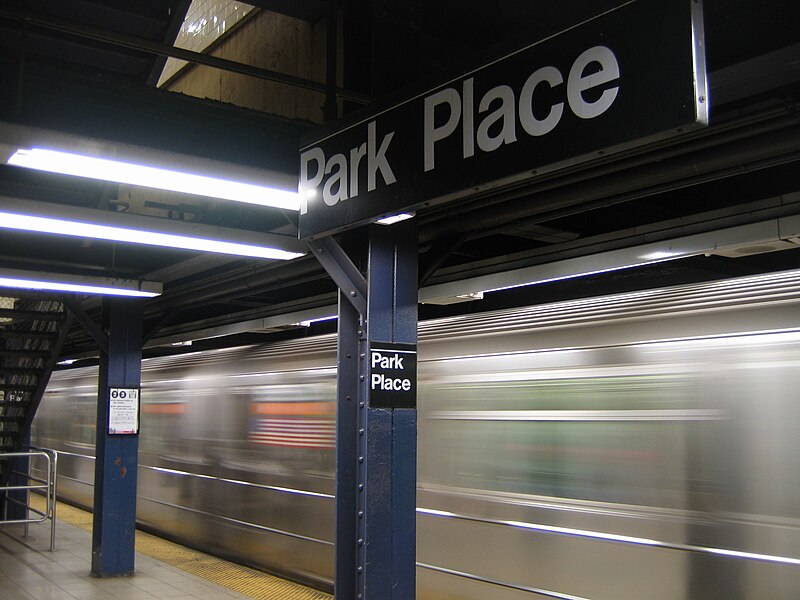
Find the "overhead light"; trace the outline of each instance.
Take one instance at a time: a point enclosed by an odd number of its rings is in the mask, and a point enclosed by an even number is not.
[[[333,314],[311,319],[298,322],[297,325],[304,327],[308,327],[312,324],[336,319],[338,318],[338,314]]]
[[[425,303],[435,303],[439,300],[477,293],[485,294],[505,290],[560,281],[623,270],[703,254],[696,246],[705,246],[704,240],[692,240],[696,243],[676,244],[672,248],[681,247],[679,251],[655,244],[614,250],[573,258],[474,277],[426,287],[420,290],[419,301]]]
[[[288,210],[299,211],[300,206],[299,193],[293,191],[162,168],[87,155],[43,148],[35,147],[29,149],[19,148],[6,162],[11,165],[56,173],[198,195]]]
[[[444,305],[448,305],[472,301],[482,300],[484,296],[484,292],[474,292],[439,298],[431,298],[424,301],[425,304]]]
[[[640,258],[647,261],[656,261],[674,258],[683,256],[683,252],[671,251],[655,251],[645,254],[641,255]]]
[[[276,315],[231,323],[221,326],[209,327],[202,320],[194,323],[200,327],[193,330],[191,336],[193,340],[209,339],[246,333],[273,331],[300,326],[304,322],[315,322],[319,319],[326,320],[337,314],[337,305],[327,305],[295,312]],[[159,338],[154,337],[144,345],[148,348],[155,347],[186,340],[186,333],[182,331],[170,335],[167,327]]]
[[[289,260],[304,255],[301,245],[295,238],[215,227],[143,216],[35,202],[20,201],[0,197],[0,206],[12,209],[0,211],[0,228],[106,240],[113,241],[268,259]],[[268,246],[251,243],[262,241],[273,244]]]
[[[390,225],[406,220],[413,218],[415,215],[415,213],[401,213],[394,215],[390,216],[380,219],[376,221],[377,224],[386,225]]]
[[[9,288],[42,291],[55,291],[99,295],[106,295],[147,298],[157,296],[162,293],[162,284],[158,282],[112,278],[108,277],[95,277],[76,275],[26,271],[11,269],[0,269],[0,288]]]
[[[795,238],[800,238],[800,215],[791,215],[707,232],[677,237],[641,245],[588,254],[584,256],[570,258],[428,286],[419,291],[419,302],[424,302],[466,294],[479,290],[485,293],[594,275],[674,260],[719,253],[724,249],[741,248],[741,244],[760,245],[769,240],[780,240],[789,243]],[[800,191],[776,197],[786,203],[800,199]]]
[[[638,267],[664,262],[680,256],[680,254],[672,257],[659,259],[645,260],[628,264],[624,264],[591,270],[581,271],[580,270],[566,274],[550,277],[534,278],[523,282],[500,286],[489,289],[483,290],[482,294],[541,284],[597,275]]]
[[[289,260],[304,255],[300,253],[288,252],[273,248],[256,246],[219,240],[196,238],[172,234],[115,227],[28,215],[20,215],[0,211],[0,224],[2,228],[115,241],[235,255],[269,259]]]

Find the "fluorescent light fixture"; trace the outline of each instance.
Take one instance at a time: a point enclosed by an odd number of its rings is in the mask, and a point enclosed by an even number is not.
[[[59,281],[45,281],[22,279],[0,277],[0,287],[42,291],[59,291],[75,293],[137,297],[154,297],[160,295],[159,293],[137,290],[98,286],[75,284]]]
[[[42,291],[55,291],[75,293],[148,298],[160,295],[162,291],[162,283],[137,280],[129,280],[105,277],[97,277],[6,269],[1,269],[0,274],[0,288],[9,288]]]
[[[19,201],[0,197],[0,224],[0,228],[105,240],[267,259],[288,260],[304,255],[301,244],[294,238],[236,230],[157,218],[35,202]],[[272,245],[262,245],[250,242],[266,242]]]
[[[60,361],[56,364],[64,366],[69,366],[77,362],[77,359],[67,359]]]
[[[470,293],[461,294],[453,296],[438,298],[431,298],[424,301],[425,304],[444,305],[448,305],[465,302],[482,300],[484,296],[484,292],[472,292]]]
[[[335,315],[329,315],[312,319],[300,321],[297,325],[304,327],[309,327],[311,324],[321,322],[338,319],[338,315],[334,314]]]
[[[530,281],[483,290],[483,293],[487,293],[547,283],[608,273],[638,267],[660,263],[676,258],[683,255],[677,255],[673,257],[654,260],[645,260],[639,262],[586,271],[581,271],[553,277],[538,279],[534,279]]]
[[[270,259],[288,260],[304,255],[301,253],[287,252],[279,249],[215,240],[189,237],[185,236],[102,225],[27,215],[20,215],[0,211],[0,224],[2,228],[107,240],[209,252]]]
[[[8,160],[8,164],[44,171],[191,194],[295,211],[299,211],[300,205],[299,194],[295,191],[286,190],[144,165],[80,154],[36,147],[28,149],[18,149]]]
[[[386,225],[391,225],[395,223],[410,219],[414,217],[415,213],[402,213],[390,216],[380,219],[376,221],[377,224]]]
[[[334,305],[327,305],[286,314],[282,314],[237,322],[215,327],[204,327],[204,321],[196,321],[197,329],[193,330],[191,336],[192,340],[208,339],[245,333],[283,329],[288,326],[297,327],[303,322],[314,322],[318,319],[327,320],[337,314],[338,307]],[[168,326],[165,330],[166,334],[148,341],[145,346],[149,348],[186,340],[188,335],[183,331],[170,334]]]
[[[679,257],[685,255],[685,253],[672,251],[655,251],[640,256],[641,259],[648,261],[658,260],[662,260]]]

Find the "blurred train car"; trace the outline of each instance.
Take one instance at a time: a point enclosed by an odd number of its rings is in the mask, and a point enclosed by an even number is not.
[[[540,597],[603,600],[784,600],[800,598],[800,285],[800,272],[794,271],[436,320],[420,324],[418,496],[418,597],[422,599],[517,599]],[[330,588],[333,571],[335,336],[322,337],[147,360],[143,365],[138,520],[164,535],[258,567]],[[60,493],[67,500],[90,507],[97,369],[83,368],[54,373],[35,424],[35,444],[61,450]]]

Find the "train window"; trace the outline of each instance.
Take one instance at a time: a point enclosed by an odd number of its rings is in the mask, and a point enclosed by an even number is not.
[[[253,386],[250,390],[247,431],[248,449],[242,453],[242,458],[259,465],[259,470],[273,473],[294,472],[323,477],[331,477],[334,469],[335,435],[335,381],[328,384],[272,385]]]
[[[67,403],[70,408],[71,419],[69,421],[69,429],[67,433],[67,444],[83,448],[93,448],[96,441],[96,393],[89,394],[78,394],[72,395],[67,398]]]
[[[530,495],[676,507],[685,507],[686,477],[686,440],[697,425],[690,407],[698,392],[685,380],[665,375],[567,378],[536,381],[499,381],[468,383],[436,383],[422,390],[426,407],[420,430],[420,479],[425,482]],[[433,452],[437,461],[423,459]]]
[[[177,434],[182,416],[188,412],[188,405],[184,399],[176,396],[175,391],[147,390],[142,396],[140,433],[139,440],[139,446],[140,452],[154,454],[173,454],[177,452],[181,442]]]

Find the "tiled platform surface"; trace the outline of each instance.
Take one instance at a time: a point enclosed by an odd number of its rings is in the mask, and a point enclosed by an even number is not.
[[[60,518],[56,522],[56,550],[49,553],[50,523],[29,525],[29,537],[23,537],[23,525],[8,525],[0,527],[0,600],[221,600],[254,598],[274,600],[331,598],[330,596],[236,565],[174,545],[169,554],[191,554],[189,563],[203,562],[207,558],[205,571],[213,571],[222,573],[221,581],[231,581],[230,588],[193,574],[137,550],[135,561],[135,574],[123,577],[98,578],[91,575],[91,534],[82,518],[92,519],[90,514],[64,506],[63,515],[75,511],[69,523]],[[171,543],[137,532],[137,548]],[[231,588],[256,590],[246,595]]]
[[[22,537],[23,529],[22,525],[4,526],[0,531],[0,596],[4,600],[154,600],[160,599],[179,600],[223,600],[249,597],[209,582],[173,567],[159,560],[137,553],[135,574],[127,577],[97,578],[90,575],[91,547],[91,534],[72,525],[59,521],[57,525],[56,551],[49,552],[49,525],[39,524],[31,525],[28,538]]]

